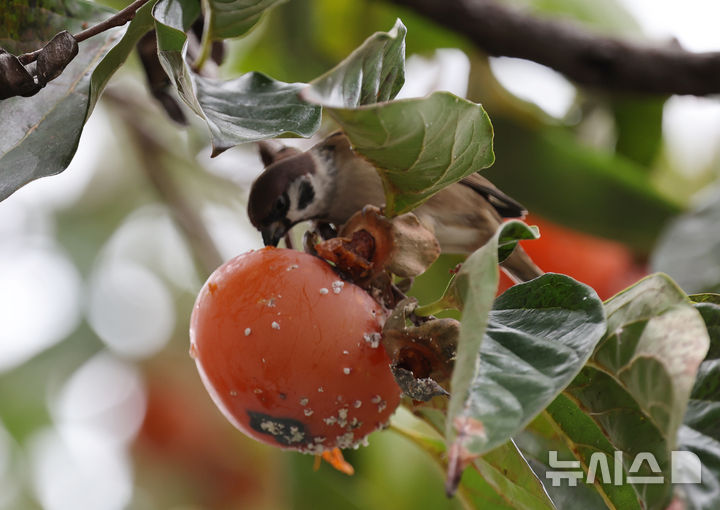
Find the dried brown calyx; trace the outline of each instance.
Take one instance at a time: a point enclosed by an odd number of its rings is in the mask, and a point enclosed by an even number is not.
[[[453,319],[429,319],[417,325],[408,322],[408,318],[418,303],[414,298],[409,298],[399,303],[388,318],[383,329],[383,345],[392,361],[392,368],[397,382],[405,394],[414,400],[425,402],[436,396],[449,396],[447,389],[453,368],[460,328],[460,323]]]
[[[433,233],[422,225],[415,215],[407,213],[391,219],[383,216],[379,208],[372,206],[366,206],[347,221],[341,228],[337,237],[317,244],[314,248],[320,256],[334,263],[339,269],[347,274],[358,284],[366,285],[383,270],[402,277],[413,277],[422,273],[436,260],[440,253],[439,244]]]

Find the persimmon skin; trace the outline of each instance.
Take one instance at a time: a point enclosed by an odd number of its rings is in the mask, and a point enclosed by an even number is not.
[[[327,263],[306,253],[285,249],[266,248],[241,255],[227,262],[213,273],[200,291],[192,314],[190,331],[191,349],[203,382],[214,401],[226,418],[245,434],[266,444],[315,454],[334,447],[345,448],[357,445],[371,432],[386,424],[400,401],[400,391],[390,370],[390,360],[379,341],[384,317],[382,308],[362,289],[339,278]]]

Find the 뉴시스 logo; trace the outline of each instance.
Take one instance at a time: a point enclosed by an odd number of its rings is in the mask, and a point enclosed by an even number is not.
[[[588,467],[586,483],[591,484],[598,479],[600,483],[607,484],[621,485],[625,483],[640,484],[664,484],[665,480],[660,466],[652,453],[644,452],[638,453],[634,458],[628,470],[628,476],[624,478],[623,467],[623,451],[615,451],[613,457],[613,474],[610,469],[609,456],[601,452],[596,452],[591,455]],[[687,451],[672,451],[670,482],[674,484],[701,484],[701,462],[695,453]],[[583,478],[584,472],[581,468],[580,460],[564,461],[558,460],[558,451],[549,451],[549,465],[551,470],[547,471],[545,477],[552,480],[552,486],[560,486],[563,479],[567,479],[569,486],[576,486],[578,481]],[[647,469],[643,475],[638,475],[645,464],[653,476],[647,476]],[[557,471],[551,469],[561,469],[563,471]]]

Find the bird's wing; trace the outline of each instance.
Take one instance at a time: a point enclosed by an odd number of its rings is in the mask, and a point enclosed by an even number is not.
[[[502,217],[509,218],[524,217],[527,212],[524,206],[501,191],[486,178],[477,173],[474,173],[462,179],[460,183],[470,188],[485,198]]]

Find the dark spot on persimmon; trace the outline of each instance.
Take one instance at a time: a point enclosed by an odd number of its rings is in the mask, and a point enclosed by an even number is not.
[[[306,433],[306,429],[305,424],[295,419],[284,417],[276,417],[263,413],[248,410],[247,412],[250,419],[250,427],[259,433],[271,436],[280,444],[284,446],[296,446],[300,443],[307,442],[309,438]]]

